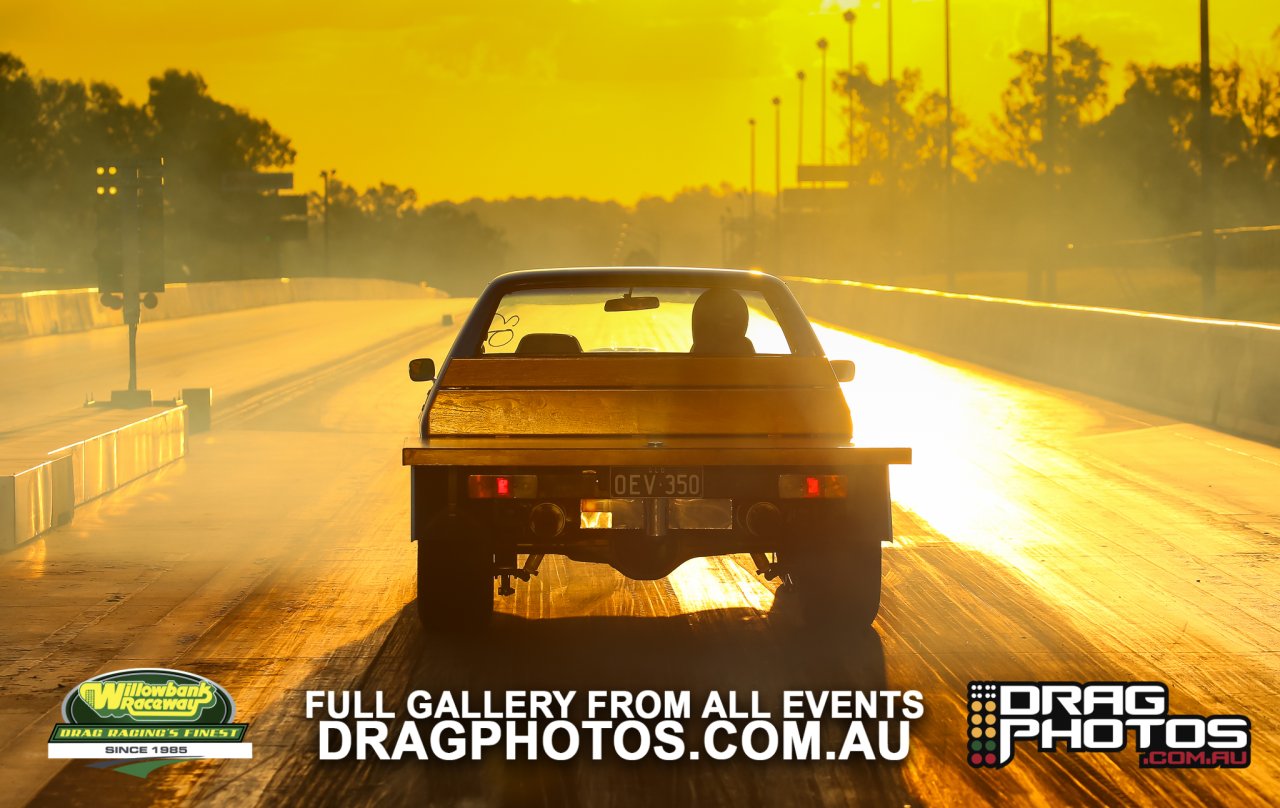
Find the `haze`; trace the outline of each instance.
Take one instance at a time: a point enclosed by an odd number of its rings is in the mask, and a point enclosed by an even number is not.
[[[146,80],[172,67],[200,72],[216,96],[267,118],[299,149],[295,168],[300,189],[319,188],[319,170],[335,167],[341,180],[361,187],[385,181],[416,187],[424,200],[570,195],[629,202],[646,195],[669,195],[691,185],[747,184],[746,117],[770,117],[769,97],[781,94],[786,117],[784,173],[794,178],[796,69],[808,70],[806,141],[811,160],[817,157],[818,37],[831,39],[831,75],[847,61],[842,9],[856,8],[855,55],[878,80],[886,68],[884,3],[741,0],[735,2],[508,0],[478,4],[376,0],[355,5],[330,1],[266,4],[241,0],[178,7],[162,2],[33,4],[5,1],[0,12],[0,50],[18,53],[34,70],[51,77],[104,80],[118,85],[130,100],[146,101]],[[1043,0],[954,0],[954,90],[957,107],[979,127],[986,126],[1014,69],[1009,53],[1043,46]],[[1063,37],[1084,31],[1112,63],[1113,95],[1129,62],[1195,62],[1197,51],[1196,4],[1189,2],[1075,0],[1056,4],[1056,29]],[[942,82],[942,0],[899,1],[895,7],[895,72],[918,66],[931,89]],[[1272,3],[1218,0],[1212,5],[1214,51],[1224,59],[1264,52],[1276,26]],[[831,109],[831,148],[839,142],[837,110]]]

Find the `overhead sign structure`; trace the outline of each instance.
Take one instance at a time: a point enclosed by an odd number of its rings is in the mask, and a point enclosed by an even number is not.
[[[307,213],[307,197],[303,195],[272,195],[263,197],[262,203],[266,214],[283,218],[285,217],[296,216],[306,217]]]
[[[285,190],[292,190],[294,186],[294,177],[292,172],[270,172],[241,171],[224,173],[222,177],[222,190],[233,192],[248,192],[261,193]]]
[[[302,194],[282,195],[279,191],[293,189],[293,172],[246,172],[225,173],[222,178],[222,191],[235,197],[235,205],[229,216],[228,239],[274,242],[308,239],[307,196]]]
[[[853,183],[857,167],[846,165],[798,165],[797,170],[797,182],[832,182]]]

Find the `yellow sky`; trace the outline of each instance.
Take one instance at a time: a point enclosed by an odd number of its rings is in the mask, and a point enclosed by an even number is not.
[[[0,44],[46,76],[110,80],[136,101],[145,98],[147,78],[171,66],[202,72],[215,96],[262,116],[292,138],[300,156],[295,167],[300,189],[317,188],[320,168],[337,168],[339,178],[362,185],[385,181],[416,187],[424,200],[517,195],[571,195],[628,200],[702,184],[747,182],[747,117],[761,118],[761,187],[772,186],[772,95],[783,97],[784,176],[795,176],[797,68],[818,76],[817,38],[831,39],[831,68],[847,62],[846,29],[838,14],[848,5],[856,9],[855,56],[882,77],[885,60],[885,3],[808,0],[388,0],[287,2],[232,0],[200,4],[137,0],[121,3],[0,0]],[[978,123],[988,120],[1011,73],[1009,52],[1043,45],[1044,0],[953,0],[953,84],[956,104]],[[1057,0],[1056,27],[1064,35],[1080,33],[1101,46],[1118,79],[1126,62],[1196,60],[1199,6],[1195,0]],[[895,67],[920,67],[929,87],[942,83],[942,0],[895,1]],[[1280,5],[1273,0],[1212,0],[1213,42],[1217,54],[1265,53],[1280,22]],[[818,82],[811,79],[806,100],[805,144],[811,159],[817,159]],[[834,114],[829,125],[829,146],[839,142]]]

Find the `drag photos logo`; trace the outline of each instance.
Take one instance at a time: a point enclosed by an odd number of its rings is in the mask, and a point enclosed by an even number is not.
[[[83,682],[69,693],[62,704],[63,723],[56,724],[47,744],[49,759],[97,759],[105,762],[91,765],[141,777],[162,766],[193,759],[252,758],[252,744],[241,742],[248,725],[234,723],[235,702],[224,688],[204,677],[183,671],[155,667],[107,672]]]
[[[970,682],[968,696],[967,757],[973,768],[1002,768],[1013,760],[1016,741],[1035,741],[1038,752],[1114,752],[1124,750],[1132,737],[1141,768],[1246,768],[1251,762],[1251,723],[1243,715],[1170,715],[1168,686],[1157,682],[1100,682],[1083,684],[1070,682]]]

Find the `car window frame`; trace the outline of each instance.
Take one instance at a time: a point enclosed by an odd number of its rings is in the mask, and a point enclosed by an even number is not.
[[[760,293],[772,311],[793,356],[826,356],[809,322],[787,286],[777,277],[762,274],[709,271],[705,274],[650,273],[633,275],[621,273],[582,274],[550,273],[545,277],[538,277],[537,273],[518,273],[505,281],[501,278],[493,282],[481,295],[455,341],[449,357],[478,358],[486,356],[514,356],[510,353],[486,354],[483,349],[493,319],[503,298],[516,291],[591,289],[610,289],[619,287],[708,289],[726,288]],[[683,352],[634,352],[632,356],[679,356]],[[609,356],[610,352],[588,352],[582,356]],[[787,356],[782,354],[767,354],[767,356]]]

